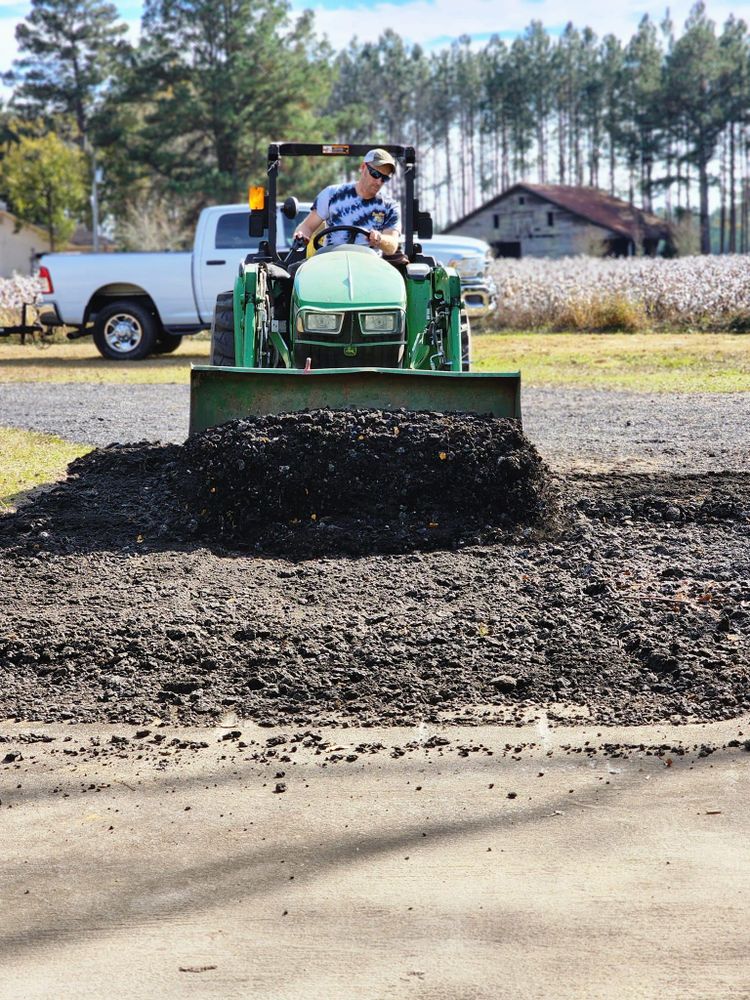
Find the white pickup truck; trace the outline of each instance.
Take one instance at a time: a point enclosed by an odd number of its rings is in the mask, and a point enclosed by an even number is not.
[[[210,328],[217,296],[233,286],[239,265],[247,254],[255,251],[260,240],[249,236],[249,207],[245,203],[204,208],[198,220],[193,251],[84,254],[74,253],[44,254],[40,261],[39,275],[44,285],[39,316],[45,327],[65,326],[71,339],[92,334],[97,348],[103,356],[118,360],[138,360],[150,354],[171,352],[179,345],[182,336]],[[486,277],[488,246],[481,241],[439,236],[424,242],[425,252],[443,262],[456,265],[462,278],[469,314],[483,315],[494,306],[494,290]],[[290,248],[292,232],[309,211],[310,205],[300,205],[297,217],[287,218],[279,208],[277,228],[279,252]],[[474,298],[480,285],[480,300]]]

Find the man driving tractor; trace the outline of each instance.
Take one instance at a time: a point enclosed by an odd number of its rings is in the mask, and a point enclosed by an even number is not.
[[[383,189],[395,172],[396,162],[385,149],[375,148],[366,153],[360,166],[360,174],[357,182],[328,186],[320,192],[313,203],[311,212],[294,233],[294,238],[309,242],[321,225],[332,226],[354,226],[368,230],[368,236],[358,235],[355,242],[371,247],[387,256],[397,253],[401,236],[400,227],[400,209],[398,203],[383,194]],[[327,236],[329,246],[347,242],[347,235],[341,231]]]

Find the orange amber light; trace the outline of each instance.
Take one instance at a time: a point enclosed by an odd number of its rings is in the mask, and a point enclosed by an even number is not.
[[[265,202],[265,191],[263,187],[257,186],[251,186],[249,189],[249,208],[254,211],[263,209]]]

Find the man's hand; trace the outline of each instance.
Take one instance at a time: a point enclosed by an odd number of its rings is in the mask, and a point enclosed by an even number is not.
[[[310,241],[315,233],[323,224],[324,220],[313,210],[301,224],[296,229],[293,235],[293,240],[301,240],[307,245]]]
[[[399,242],[400,235],[397,230],[386,230],[382,231],[376,230],[370,230],[368,234],[368,243],[372,248],[380,250],[386,255],[392,255],[397,251]]]

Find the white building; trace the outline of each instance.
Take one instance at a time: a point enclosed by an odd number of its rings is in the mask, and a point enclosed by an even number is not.
[[[32,273],[36,265],[36,254],[50,251],[50,242],[44,230],[32,224],[19,222],[17,218],[4,208],[0,208],[0,278],[10,278],[15,273],[26,275]]]

